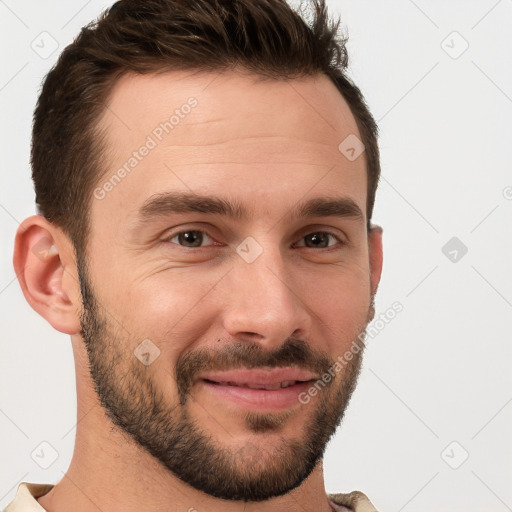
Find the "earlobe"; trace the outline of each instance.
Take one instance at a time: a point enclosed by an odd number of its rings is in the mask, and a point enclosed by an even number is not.
[[[61,332],[72,335],[80,332],[79,312],[80,304],[79,284],[75,276],[76,270],[73,253],[70,249],[70,243],[60,229],[52,224],[39,214],[25,219],[17,230],[13,258],[13,265],[24,296],[33,309],[46,319],[54,328]]]

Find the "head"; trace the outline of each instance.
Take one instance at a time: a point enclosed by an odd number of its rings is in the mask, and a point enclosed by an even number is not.
[[[382,263],[381,230],[370,223],[380,171],[377,128],[358,88],[347,77],[346,40],[338,36],[339,21],[330,23],[323,1],[313,1],[313,22],[308,24],[282,0],[199,0],[193,3],[176,0],[121,0],[85,29],[63,52],[45,80],[35,113],[31,162],[39,215],[27,219],[18,231],[14,262],[27,301],[57,329],[69,335],[87,351],[90,378],[102,407],[113,424],[177,478],[218,498],[259,501],[288,492],[302,483],[318,463],[349,402],[361,367],[365,327],[374,315],[373,300],[379,282]],[[270,388],[277,382],[288,390],[248,389],[247,385]]]

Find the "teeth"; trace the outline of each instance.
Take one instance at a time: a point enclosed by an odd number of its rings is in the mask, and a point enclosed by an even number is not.
[[[257,389],[274,390],[288,387],[294,385],[298,381],[284,381],[279,383],[268,385],[262,385],[245,383],[227,382],[217,382],[218,385],[225,385],[241,387],[246,387],[252,389]]]
[[[252,384],[247,384],[243,383],[245,384],[240,384],[240,387],[247,387],[251,389],[270,389],[266,387],[267,386]],[[270,388],[273,389],[277,389],[275,388]]]

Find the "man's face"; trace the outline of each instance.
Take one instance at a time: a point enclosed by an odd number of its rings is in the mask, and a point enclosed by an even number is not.
[[[362,352],[359,337],[372,315],[372,294],[366,221],[366,171],[364,157],[349,159],[337,148],[347,136],[360,136],[348,106],[326,76],[292,81],[255,81],[254,77],[231,73],[219,75],[176,72],[153,76],[125,76],[117,83],[100,124],[106,136],[108,171],[97,184],[91,206],[91,235],[86,258],[78,260],[84,307],[81,324],[96,390],[111,420],[173,473],[196,488],[220,498],[258,501],[289,492],[312,472],[343,415],[359,373]],[[191,203],[175,195],[194,195],[195,211],[187,211]],[[238,216],[220,212],[229,202]],[[343,355],[355,347],[353,359],[343,361]],[[342,201],[326,207],[320,200]],[[318,382],[330,370],[331,378]],[[317,394],[308,394],[317,382]],[[211,198],[197,203],[198,196]]]

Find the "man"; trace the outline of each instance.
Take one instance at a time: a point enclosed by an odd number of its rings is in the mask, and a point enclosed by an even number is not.
[[[327,496],[323,485],[322,458],[327,443],[341,421],[360,372],[366,324],[374,317],[373,301],[382,269],[382,230],[370,223],[380,169],[376,126],[358,89],[344,75],[347,59],[344,43],[336,37],[338,24],[330,24],[323,1],[313,2],[314,20],[310,27],[282,0],[147,0],[122,0],[79,34],[47,76],[35,111],[31,160],[39,214],[25,219],[16,235],[14,266],[26,299],[55,329],[70,335],[75,358],[78,409],[75,448],[69,470],[57,485],[22,482],[6,511],[196,511],[375,511],[369,499],[360,491]]]

